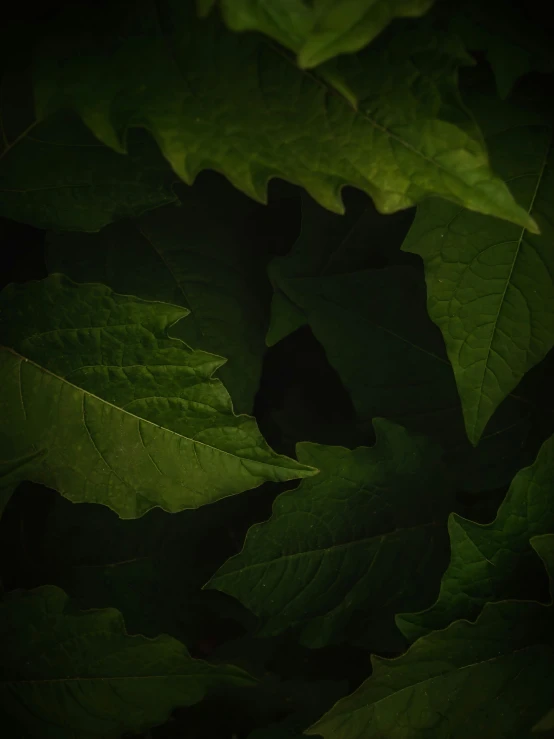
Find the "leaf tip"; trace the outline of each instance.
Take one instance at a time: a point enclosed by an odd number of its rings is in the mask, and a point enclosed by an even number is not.
[[[532,216],[529,216],[528,223],[526,227],[529,232],[535,235],[539,235],[542,233],[541,232],[540,228],[535,220]]]

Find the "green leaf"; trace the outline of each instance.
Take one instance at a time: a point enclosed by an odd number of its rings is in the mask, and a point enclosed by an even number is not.
[[[169,511],[193,508],[254,487],[267,480],[282,481],[315,473],[297,462],[276,454],[266,445],[252,417],[233,415],[231,401],[222,384],[211,375],[225,361],[215,355],[189,349],[182,341],[166,337],[168,328],[188,313],[181,307],[118,295],[99,283],[78,285],[59,274],[40,281],[8,286],[1,294],[2,374],[3,413],[1,437],[5,457],[19,458],[44,449],[48,453],[25,471],[25,478],[51,486],[73,501],[105,503],[123,518],[139,517],[155,505]]]
[[[379,641],[379,635],[394,633],[393,616],[403,602],[425,602],[425,593],[433,593],[444,566],[442,556],[445,540],[445,522],[451,501],[448,482],[440,458],[440,450],[422,437],[412,436],[400,427],[379,419],[375,423],[377,442],[374,447],[351,450],[302,442],[297,446],[299,459],[320,469],[320,474],[311,481],[304,481],[298,489],[282,493],[275,501],[271,519],[250,529],[241,553],[230,559],[218,570],[205,587],[218,589],[235,597],[261,618],[261,636],[275,635],[292,626],[302,627],[301,641],[311,647],[320,647],[333,640],[355,637],[352,626],[357,611],[365,611],[364,631],[374,627],[373,638]]]
[[[452,552],[450,564],[443,577],[439,597],[433,606],[419,613],[404,613],[396,617],[397,625],[411,642],[430,631],[443,628],[458,618],[475,619],[486,602],[513,598],[534,597],[527,583],[536,583],[538,563],[529,542],[531,537],[549,533],[554,530],[554,436],[544,443],[534,464],[517,474],[493,522],[483,526],[453,514],[448,521]],[[531,577],[534,568],[536,577]]]
[[[267,182],[275,176],[302,186],[323,206],[342,213],[341,189],[349,183],[371,195],[379,210],[389,214],[435,194],[457,203],[537,230],[534,221],[514,200],[506,185],[491,172],[480,132],[459,98],[456,80],[458,68],[470,60],[458,41],[430,26],[404,21],[358,55],[342,57],[336,72],[359,102],[358,109],[321,79],[301,71],[261,36],[229,33],[216,19],[197,20],[192,3],[169,0],[158,10],[149,0],[90,8],[68,8],[37,52],[35,83],[37,106],[41,116],[65,107],[77,111],[99,140],[123,152],[128,127],[147,127],[176,173],[190,185],[199,171],[210,168],[223,173],[240,191],[265,202]]]
[[[461,487],[479,490],[508,483],[519,468],[528,461],[524,447],[528,431],[528,412],[525,399],[508,398],[476,451],[468,441],[464,428],[460,402],[453,374],[440,333],[430,320],[426,309],[423,270],[412,255],[396,251],[405,235],[410,215],[379,216],[367,200],[351,199],[344,218],[327,212],[305,196],[303,202],[302,231],[290,255],[270,261],[269,274],[277,296],[281,296],[295,309],[282,313],[282,301],[274,300],[267,342],[273,344],[297,326],[289,316],[308,323],[349,392],[361,422],[367,429],[374,417],[386,417],[414,431],[437,437],[450,454],[450,463],[457,468]]]
[[[473,106],[482,121],[494,162],[541,227],[542,234],[537,236],[519,227],[462,209],[440,200],[430,200],[421,204],[403,249],[420,255],[425,262],[429,315],[442,331],[462,402],[467,433],[471,443],[477,444],[489,420],[502,400],[515,388],[525,373],[540,361],[554,345],[554,264],[552,210],[554,191],[552,180],[553,153],[551,124],[538,114],[483,96],[474,95]]]
[[[85,503],[77,505],[39,485],[26,483],[17,490],[1,537],[3,550],[9,556],[0,557],[2,579],[9,583],[28,584],[27,571],[34,582],[47,582],[62,588],[80,609],[113,607],[122,612],[128,632],[153,637],[161,633],[168,634],[186,643],[196,657],[212,652],[202,647],[206,640],[221,640],[238,625],[249,629],[255,618],[235,600],[216,591],[202,591],[201,587],[223,562],[238,550],[249,526],[264,516],[270,507],[271,491],[257,489],[226,498],[208,506],[169,515],[157,507],[138,519],[122,520],[106,506]],[[235,658],[225,660],[239,665]],[[37,510],[43,511],[38,521]]]
[[[160,208],[132,221],[119,222],[94,235],[72,234],[51,235],[48,241],[48,265],[51,271],[64,273],[78,282],[92,281],[107,284],[117,292],[180,305],[190,311],[190,317],[172,328],[172,335],[193,347],[226,357],[228,361],[221,369],[219,375],[232,397],[236,410],[250,413],[259,384],[269,301],[269,286],[265,272],[268,257],[267,250],[249,224],[262,208],[219,178],[203,179],[192,188],[178,187],[181,206]]]
[[[487,604],[475,622],[457,621],[444,630],[434,632],[418,640],[407,653],[394,660],[372,657],[373,675],[352,694],[341,700],[304,734],[320,734],[326,739],[371,739],[375,738],[402,739],[430,736],[440,739],[489,739],[495,737],[518,739],[529,734],[530,727],[550,708],[554,681],[554,607],[531,602],[505,601]],[[554,534],[532,539],[533,546],[544,560],[554,589]]]
[[[255,684],[254,678],[240,668],[229,665],[214,665],[191,658],[185,646],[171,637],[163,635],[153,639],[127,635],[122,615],[114,609],[79,611],[72,608],[65,593],[55,586],[45,586],[31,591],[16,591],[6,596],[0,606],[0,639],[2,643],[3,687],[0,692],[3,720],[9,736],[39,737],[43,739],[97,739],[119,738],[124,731],[140,732],[164,722],[174,708],[198,703],[209,689],[221,685],[249,686]]]
[[[223,18],[232,31],[253,30],[263,32],[297,54],[298,65],[302,68],[314,67],[340,54],[358,51],[369,43],[395,18],[422,16],[432,5],[435,0],[402,0],[392,3],[388,0],[334,0],[309,4],[299,0],[219,0]],[[196,0],[200,15],[206,15],[218,0]]]
[[[122,156],[100,142],[76,115],[63,111],[49,118],[36,113],[33,107],[30,79],[17,65],[26,63],[19,59],[10,61],[1,78],[0,120],[0,215],[44,229],[94,231],[119,218],[136,215],[176,200],[173,185],[177,178],[164,160],[155,144],[144,131],[131,131],[129,137],[129,156]]]

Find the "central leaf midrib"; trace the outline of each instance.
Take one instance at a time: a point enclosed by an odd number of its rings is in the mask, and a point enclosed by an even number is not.
[[[373,540],[383,539],[383,540],[396,534],[428,527],[436,527],[440,525],[437,521],[430,521],[424,523],[406,527],[397,528],[391,531],[380,534],[375,534],[355,539],[351,541],[333,545],[329,547],[316,548],[304,551],[283,555],[273,559],[260,562],[256,562],[228,572],[213,577],[214,582],[222,579],[239,575],[246,571],[266,567],[275,563],[289,560],[304,556],[328,552],[332,552],[352,546],[369,542]]]
[[[25,357],[10,347],[0,346],[0,349],[4,349],[19,359],[19,361],[31,364],[40,371],[53,377],[57,380],[70,386],[87,396],[111,407],[118,411],[138,420],[170,433],[178,437],[220,453],[241,461],[247,461],[270,467],[278,467],[279,465],[267,462],[240,456],[198,440],[183,435],[173,430],[159,425],[148,419],[136,415],[72,383],[61,377],[52,371]],[[156,396],[162,400],[164,396]],[[286,467],[280,467],[283,469],[290,469]]]
[[[477,409],[477,414],[472,426],[474,431],[481,413],[481,408],[484,396],[483,389],[492,351],[492,347],[497,335],[497,326],[502,313],[508,288],[511,284],[514,271],[520,255],[524,235],[527,229],[523,226],[519,237],[515,254],[510,272],[506,280],[505,286],[494,323],[487,349],[487,354],[484,362],[483,369],[479,391]],[[528,210],[529,216],[532,213],[537,196],[540,189],[552,146],[553,140],[553,130],[551,127],[551,134],[546,147],[544,156],[541,167],[538,173],[537,181]]]
[[[372,126],[390,138],[396,141],[402,146],[433,166],[438,170],[456,178],[462,184],[473,189],[457,172],[448,169],[435,160],[434,158],[430,157],[380,123],[365,111],[361,111],[359,107],[355,107],[342,93],[323,78],[318,76],[313,70],[301,69],[297,66],[295,61],[287,54],[285,50],[278,47],[268,39],[263,37],[265,43],[277,54],[286,59],[288,63],[293,65],[296,70],[310,78],[329,94],[333,94],[340,98],[343,103],[356,115],[364,119]],[[470,140],[475,141],[465,130],[459,129],[467,135]],[[483,151],[484,161],[488,161],[487,153]],[[360,98],[360,102],[363,102],[363,98]]]

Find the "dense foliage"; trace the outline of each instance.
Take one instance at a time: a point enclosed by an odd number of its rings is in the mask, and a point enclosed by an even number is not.
[[[332,739],[518,739],[554,736],[554,87],[553,31],[530,3],[430,0],[108,0],[45,5],[32,20],[26,7],[11,7],[1,28],[0,201],[3,270],[0,297],[0,725],[9,739],[173,739],[299,739],[306,734]]]

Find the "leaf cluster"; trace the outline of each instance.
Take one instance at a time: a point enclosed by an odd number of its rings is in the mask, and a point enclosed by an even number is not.
[[[0,234],[3,265],[0,306],[0,720],[6,736],[25,739],[302,739],[517,739],[554,736],[554,128],[552,35],[538,5],[420,0],[130,0],[70,3],[52,0],[31,21],[22,5],[8,8],[0,34]]]

